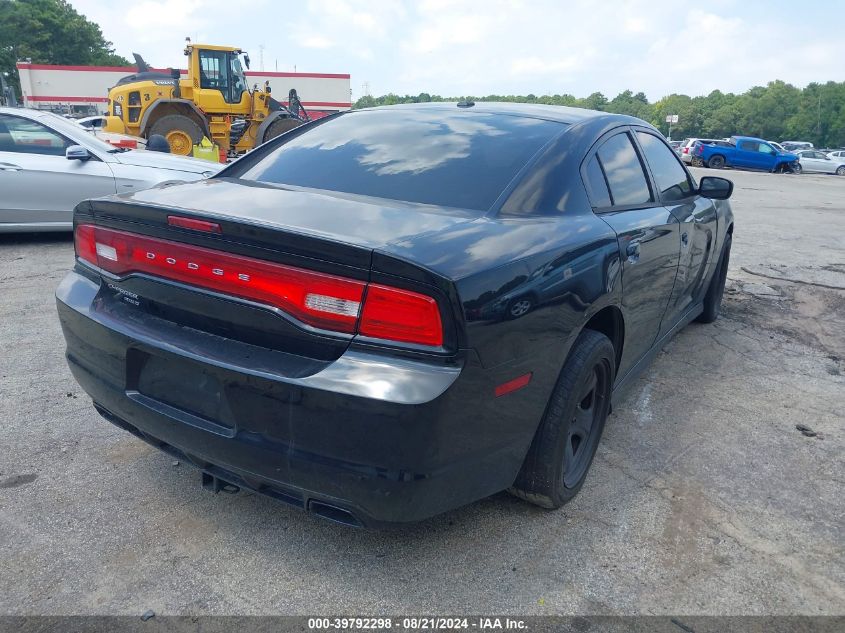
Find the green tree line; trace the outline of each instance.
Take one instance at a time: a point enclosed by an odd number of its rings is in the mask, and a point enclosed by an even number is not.
[[[7,82],[20,94],[19,80],[16,68],[16,61],[28,59],[34,63],[76,65],[130,65],[126,59],[114,53],[113,44],[105,39],[98,25],[77,12],[66,0],[0,0],[0,70],[7,78]]]
[[[726,93],[716,90],[705,96],[692,97],[674,93],[651,104],[643,93],[626,90],[609,101],[600,91],[581,99],[569,94],[543,95],[502,95],[445,97],[423,93],[415,96],[390,94],[378,97],[363,96],[352,107],[359,108],[393,104],[467,100],[530,103],[579,107],[635,116],[652,124],[665,134],[669,131],[665,116],[673,114],[679,115],[679,122],[672,125],[672,138],[677,139],[688,137],[723,138],[739,134],[759,137],[774,141],[789,140],[811,141],[817,147],[845,147],[845,82],[811,83],[802,89],[776,79],[764,86],[756,86],[741,94]]]

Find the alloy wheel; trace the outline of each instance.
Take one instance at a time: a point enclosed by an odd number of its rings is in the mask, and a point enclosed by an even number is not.
[[[564,451],[564,470],[563,477],[565,486],[573,487],[580,481],[589,465],[593,455],[592,444],[597,440],[594,430],[600,427],[603,417],[607,415],[611,369],[605,360],[601,360],[593,368],[583,385],[568,429]]]
[[[532,305],[530,300],[526,299],[521,299],[513,304],[510,309],[510,315],[514,317],[519,317],[524,315],[530,310]]]

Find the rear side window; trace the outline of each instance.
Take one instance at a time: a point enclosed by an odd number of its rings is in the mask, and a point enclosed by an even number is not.
[[[397,108],[348,113],[314,127],[284,143],[241,172],[232,170],[243,179],[320,189],[426,204],[487,211],[511,181],[539,149],[565,129],[565,124],[547,120],[463,110]]]
[[[675,153],[665,146],[663,142],[653,135],[645,132],[637,132],[637,136],[646,159],[651,169],[654,179],[664,201],[674,201],[688,197],[692,191],[692,186],[686,171],[677,159]]]
[[[605,178],[597,157],[594,155],[588,163],[585,172],[586,177],[585,184],[593,207],[598,208],[611,206],[611,199]]]
[[[751,151],[755,152],[758,151],[760,144],[754,141],[741,141],[738,147],[740,150]]]
[[[627,133],[620,133],[610,138],[598,149],[597,154],[605,175],[609,187],[613,205],[620,206],[643,204],[651,201],[651,196],[644,171],[630,138]]]

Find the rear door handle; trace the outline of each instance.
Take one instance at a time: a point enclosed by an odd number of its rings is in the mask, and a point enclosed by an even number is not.
[[[684,232],[683,234],[682,232],[681,239],[682,243],[684,246],[688,246],[689,242],[689,240],[688,233]]]
[[[635,262],[639,260],[640,254],[640,245],[639,241],[632,241],[627,244],[626,252],[629,262]]]
[[[0,162],[0,170],[7,171],[19,171],[23,169],[20,166],[10,163]]]

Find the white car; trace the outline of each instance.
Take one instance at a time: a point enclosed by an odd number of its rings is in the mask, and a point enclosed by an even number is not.
[[[827,156],[834,160],[838,162],[845,162],[845,150],[836,150],[828,153],[827,152]]]
[[[63,231],[72,229],[72,210],[82,200],[118,193],[139,191],[167,181],[193,181],[209,177],[221,169],[222,165],[196,159],[162,153],[122,149],[103,142],[75,123],[49,112],[20,108],[0,107],[0,232],[43,231]]]
[[[793,141],[782,141],[781,146],[788,152],[795,153],[802,150],[811,150],[815,149],[813,144],[811,142]]]
[[[146,139],[141,138],[129,135],[105,131],[106,116],[100,115],[96,115],[73,120],[73,121],[100,139],[114,146],[129,149],[136,149],[143,150],[147,148],[147,143]]]
[[[817,150],[804,150],[795,152],[799,159],[799,163],[801,167],[801,171],[806,173],[813,172],[835,174],[841,176],[845,176],[845,162],[838,159],[834,159],[823,153]]]

